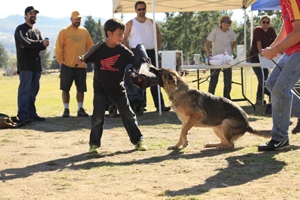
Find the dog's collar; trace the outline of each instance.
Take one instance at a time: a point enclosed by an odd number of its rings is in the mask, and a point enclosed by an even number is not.
[[[175,102],[177,98],[181,96],[181,95],[186,93],[186,92],[189,88],[190,87],[186,84],[182,84],[181,86],[175,88],[173,93],[169,96],[169,100],[172,102]]]

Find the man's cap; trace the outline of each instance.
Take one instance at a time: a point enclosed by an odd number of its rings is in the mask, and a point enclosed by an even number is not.
[[[37,11],[33,6],[28,6],[25,10],[25,14],[29,13],[27,12],[36,11],[34,12],[39,13],[38,9]]]
[[[81,18],[81,16],[79,12],[77,11],[73,11],[71,15],[71,18],[76,19],[77,18]]]

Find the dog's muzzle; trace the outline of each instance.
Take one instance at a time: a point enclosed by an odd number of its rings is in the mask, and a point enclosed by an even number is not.
[[[134,85],[140,89],[145,89],[148,87],[154,86],[157,85],[162,85],[162,81],[161,76],[158,71],[154,66],[146,66],[150,64],[146,63],[143,63],[140,69],[141,69],[139,73],[132,73],[131,76],[132,81]]]
[[[139,43],[136,47],[134,52],[135,58],[135,64],[131,67],[133,68],[132,72],[130,76],[134,85],[141,89],[145,89],[152,86],[157,85],[161,85],[162,81],[161,77],[159,73],[159,69],[155,68],[151,63],[151,59],[148,56],[145,48],[143,44],[144,43]]]

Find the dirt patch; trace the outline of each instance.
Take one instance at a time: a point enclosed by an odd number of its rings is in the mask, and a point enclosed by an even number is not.
[[[147,112],[137,118],[149,150],[145,152],[137,152],[131,144],[123,126],[120,117],[112,118],[107,116],[102,142],[101,152],[96,156],[87,155],[88,147],[90,118],[80,118],[74,117],[66,119],[59,117],[47,118],[47,122],[36,122],[20,129],[12,129],[0,130],[0,199],[129,199],[257,199],[298,199],[300,194],[299,188],[300,170],[299,157],[300,135],[290,135],[291,151],[259,153],[256,146],[267,141],[247,133],[236,142],[236,146],[233,150],[218,151],[214,149],[206,149],[202,146],[207,142],[218,140],[210,128],[193,128],[188,136],[189,146],[181,151],[168,151],[166,147],[178,141],[181,125],[174,112],[166,113],[160,116],[155,112]],[[271,118],[257,115],[249,115],[251,125],[258,129],[270,129]],[[245,108],[250,114],[252,108]]]

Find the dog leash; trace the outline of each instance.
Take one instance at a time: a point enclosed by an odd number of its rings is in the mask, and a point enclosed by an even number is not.
[[[260,53],[257,53],[253,55],[248,57],[245,59],[241,61],[234,64],[235,65],[229,65],[231,66],[225,69],[221,69],[222,72],[223,70],[223,72],[228,69],[230,69],[239,64],[259,54]],[[202,81],[198,83],[201,84],[206,81],[212,76],[218,73],[216,72],[214,72],[212,73],[208,76],[203,78],[200,78],[197,80],[192,81],[193,84],[193,82]],[[279,68],[280,71],[282,71],[282,68],[278,65],[277,61],[276,63],[272,57],[271,61],[275,64],[275,66]],[[292,90],[294,91],[296,95],[300,97],[300,93],[297,91],[295,87],[293,87]]]
[[[281,72],[282,72],[282,67],[279,66],[278,63],[276,63],[272,58],[271,61],[276,65],[274,66],[278,67]],[[300,97],[300,93],[297,91],[295,87],[293,87],[292,90],[294,91],[296,95]]]
[[[224,69],[219,69],[223,72],[228,69],[230,69],[239,64],[246,61],[251,58],[259,54],[258,52],[257,54],[253,54],[255,55],[250,56],[243,60],[238,62],[233,65],[230,65],[228,68]],[[199,84],[200,84],[206,81],[212,76],[218,73],[215,71],[213,72],[208,76],[203,78],[199,78],[198,80],[191,81],[194,82],[201,81]],[[203,80],[202,82],[201,80],[202,80]]]

